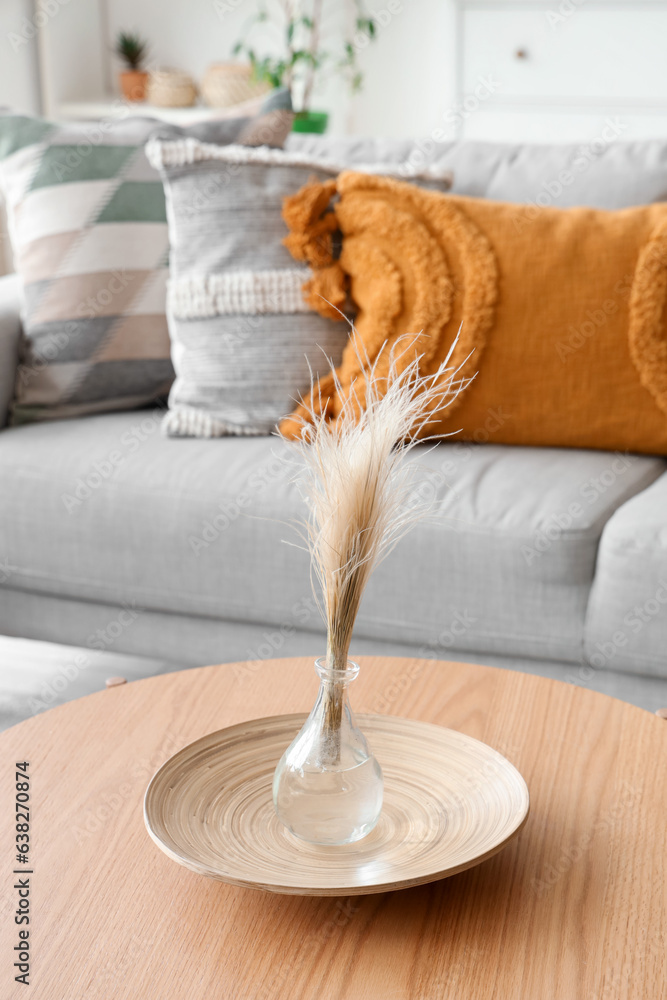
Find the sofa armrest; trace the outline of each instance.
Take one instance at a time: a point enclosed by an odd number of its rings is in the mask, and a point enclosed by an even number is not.
[[[20,312],[21,306],[21,284],[18,275],[12,274],[0,277],[0,429],[6,425],[9,406],[12,400],[19,357],[19,347],[21,328]]]

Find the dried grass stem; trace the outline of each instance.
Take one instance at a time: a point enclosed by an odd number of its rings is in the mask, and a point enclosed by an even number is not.
[[[436,373],[423,377],[419,373],[420,355],[406,364],[407,351],[414,352],[415,336],[400,339],[390,350],[385,345],[371,365],[352,330],[363,377],[353,384],[335,421],[328,418],[325,407],[311,409],[297,444],[300,470],[296,477],[309,512],[301,532],[311,556],[312,587],[327,627],[327,663],[331,669],[346,670],[353,629],[367,582],[372,572],[416,522],[427,515],[430,505],[415,488],[415,463],[405,463],[406,454],[420,441],[423,430],[472,380],[459,377],[466,360],[456,368],[450,364],[456,341]],[[327,713],[332,728],[340,727],[344,691],[333,686]],[[342,388],[334,373],[337,395],[342,398]],[[377,373],[382,362],[383,377]]]

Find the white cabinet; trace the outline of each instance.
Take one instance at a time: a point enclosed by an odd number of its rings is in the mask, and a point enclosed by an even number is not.
[[[473,90],[477,79],[490,72],[499,80],[501,96],[508,100],[513,98],[533,100],[558,98],[600,101],[619,99],[653,103],[661,96],[667,105],[667,9],[609,10],[580,8],[565,21],[550,24],[548,16],[557,10],[557,5],[546,10],[513,10],[509,13],[498,9],[471,9],[466,11],[463,38],[464,90]]]
[[[554,0],[550,3],[526,0],[462,0],[459,5],[458,55],[460,108],[471,113],[461,115],[461,134],[473,138],[546,141],[592,141],[609,118],[621,123],[620,136],[631,139],[667,134],[667,2],[632,0]],[[483,100],[474,100],[478,93],[487,93]]]

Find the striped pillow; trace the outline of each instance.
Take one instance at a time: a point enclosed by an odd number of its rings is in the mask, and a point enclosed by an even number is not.
[[[309,390],[311,373],[328,370],[328,358],[338,364],[347,339],[346,326],[312,312],[304,299],[303,286],[312,276],[308,266],[297,264],[283,242],[288,232],[281,215],[284,200],[312,179],[333,179],[343,165],[297,152],[260,148],[222,147],[191,140],[167,141],[155,138],[148,143],[148,159],[162,172],[167,198],[171,246],[168,312],[176,377],[162,427],[169,436],[208,436],[270,434],[281,419],[294,408],[296,398]],[[441,189],[449,188],[450,176],[437,171],[423,175],[419,182]],[[398,169],[385,163],[356,169],[383,173]]]
[[[0,182],[8,208],[8,220],[16,267],[24,283],[23,345],[12,410],[13,424],[144,406],[167,393],[174,377],[165,311],[168,264],[168,231],[162,182],[143,151],[146,140],[155,132],[168,138],[198,137],[214,143],[282,145],[292,120],[284,111],[276,110],[254,119],[240,118],[205,123],[184,130],[146,118],[122,118],[100,122],[59,124],[18,116],[0,117]]]

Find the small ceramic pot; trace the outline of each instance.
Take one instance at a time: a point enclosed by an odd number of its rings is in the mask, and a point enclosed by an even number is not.
[[[134,102],[140,102],[145,100],[148,73],[143,71],[134,70],[130,70],[119,73],[119,81],[122,94],[127,101]]]

